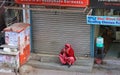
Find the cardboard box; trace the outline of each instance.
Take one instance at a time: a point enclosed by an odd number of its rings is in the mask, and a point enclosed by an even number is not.
[[[20,58],[19,56],[20,60],[20,65],[22,65],[26,62],[27,62],[28,59],[30,55],[30,25],[26,23],[16,23],[4,29],[5,33],[5,40],[6,44],[14,46],[18,46],[18,50],[20,51],[20,56],[19,54]]]

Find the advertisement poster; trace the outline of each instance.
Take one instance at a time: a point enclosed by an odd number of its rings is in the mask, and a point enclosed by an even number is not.
[[[92,24],[97,25],[109,25],[116,26],[120,26],[120,17],[116,17],[104,16],[87,16],[87,24],[91,24],[92,26]]]

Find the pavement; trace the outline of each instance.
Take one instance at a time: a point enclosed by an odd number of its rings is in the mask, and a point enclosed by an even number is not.
[[[30,67],[32,66],[25,65],[25,66],[21,68],[20,73],[21,74],[16,74],[19,75],[120,75],[120,69],[114,69],[116,70],[110,69],[96,68],[95,69],[94,67],[91,73],[85,73],[77,72],[63,71],[55,70],[41,69]],[[0,73],[0,75],[16,75],[15,73]]]
[[[0,75],[17,75],[14,73],[6,73],[0,72]]]
[[[113,68],[116,67],[115,65],[111,66],[113,65],[108,65],[107,67],[103,65],[95,65],[94,63],[94,66],[91,72],[85,72],[87,71],[82,72],[78,71],[74,72],[76,71],[66,70],[65,69],[69,69],[70,68],[64,68],[64,69],[64,70],[55,69],[53,70],[49,68],[50,69],[44,69],[37,67],[39,68],[35,67],[31,66],[31,65],[26,64],[22,66],[19,70],[19,74],[13,73],[15,72],[9,73],[4,73],[0,72],[0,75],[120,75],[120,68]],[[49,66],[47,67],[52,67],[55,68],[53,66]],[[49,59],[44,59],[44,61],[47,60]],[[34,61],[33,63],[35,63]],[[119,65],[118,67],[120,67]]]
[[[53,70],[39,69],[35,69],[28,72],[28,71],[22,74],[23,75],[120,75],[120,70],[116,70],[104,69],[98,68],[94,68],[92,72],[91,73],[87,73],[75,72],[65,71]]]

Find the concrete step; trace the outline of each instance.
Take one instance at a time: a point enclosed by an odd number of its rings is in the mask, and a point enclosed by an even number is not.
[[[88,65],[90,66],[86,65],[88,66],[76,65],[75,64],[70,67],[69,67],[66,65],[61,65],[60,63],[46,62],[42,62],[35,60],[31,60],[29,61],[28,61],[27,65],[30,65],[36,68],[46,69],[55,70],[67,71],[80,72],[84,73],[89,72],[87,73],[92,72],[92,66],[94,65]]]
[[[76,61],[75,61],[74,65],[72,65],[69,69],[68,66],[64,65],[65,66],[61,65],[58,55],[54,55],[42,54],[36,54],[32,53],[31,55],[30,62],[29,60],[27,64],[30,65],[34,66],[32,67],[47,69],[60,70],[69,71],[84,72],[91,72],[92,70],[93,65],[94,61],[94,59],[89,57],[76,57]]]
[[[107,69],[111,70],[115,69],[113,70],[120,70],[120,59],[104,59],[103,62],[103,64],[98,64],[100,65],[95,64],[94,67],[99,68]]]
[[[53,55],[39,54],[31,54],[31,60],[36,60],[41,62],[45,62],[48,63],[46,62],[50,63],[48,62],[55,63],[60,63],[59,58],[57,55]],[[93,58],[87,57],[76,57],[75,65],[89,66],[93,66],[94,60]]]
[[[110,70],[119,70],[120,72],[120,66],[115,65],[103,64],[99,65],[96,64],[95,63],[94,68],[98,68]]]
[[[106,63],[105,64],[113,66],[112,65],[114,66],[115,65],[120,67],[120,59],[105,59],[107,60],[102,60]]]

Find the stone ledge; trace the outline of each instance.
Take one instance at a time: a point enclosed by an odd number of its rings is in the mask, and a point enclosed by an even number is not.
[[[79,65],[72,65],[69,69],[68,66],[59,64],[57,63],[46,62],[42,62],[34,60],[30,60],[27,64],[28,65],[30,65],[36,68],[46,69],[55,70],[67,71],[80,72],[84,73],[89,72],[87,73],[92,72],[92,69],[93,65],[85,66],[80,65],[82,66]]]

